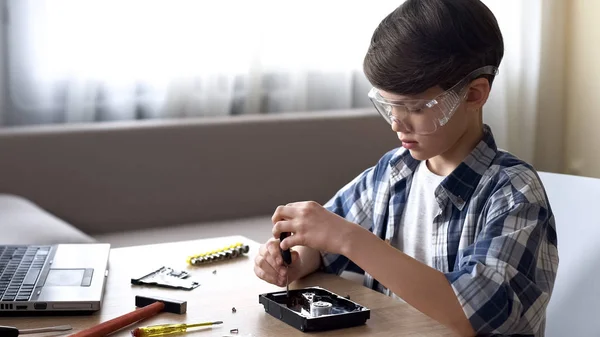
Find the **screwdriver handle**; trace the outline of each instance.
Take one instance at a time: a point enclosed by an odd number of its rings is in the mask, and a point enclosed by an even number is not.
[[[155,325],[145,327],[137,328],[131,331],[131,335],[134,337],[152,337],[165,336],[171,334],[180,334],[186,332],[188,328],[193,328],[198,327],[215,325],[219,324],[223,324],[223,321],[216,321],[212,322],[207,322],[192,324],[177,324]]]
[[[183,333],[187,331],[187,324],[168,324],[166,325],[158,325],[150,326],[142,328],[138,328],[131,332],[134,337],[150,337],[163,336],[171,334],[179,333]]]
[[[280,249],[284,263],[289,266],[292,262],[291,253],[290,249],[284,250],[280,248]],[[280,242],[282,241],[289,236],[290,236],[290,233],[288,232],[284,232],[280,233]]]

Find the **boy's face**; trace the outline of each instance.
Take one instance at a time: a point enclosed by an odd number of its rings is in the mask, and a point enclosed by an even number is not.
[[[413,157],[418,160],[426,160],[445,153],[450,149],[460,142],[462,136],[466,133],[470,126],[476,125],[478,119],[476,114],[471,111],[467,111],[468,104],[463,100],[446,125],[437,128],[433,133],[423,135],[412,132],[396,122],[392,122],[392,129],[397,133],[398,137],[402,142],[402,146],[408,149]],[[381,97],[391,100],[431,99],[444,92],[443,88],[437,87],[433,87],[420,94],[407,96],[380,91]]]

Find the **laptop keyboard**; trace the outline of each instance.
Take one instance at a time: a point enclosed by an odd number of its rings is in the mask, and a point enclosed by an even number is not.
[[[0,301],[28,301],[32,294],[37,280],[50,251],[51,246],[0,246]]]

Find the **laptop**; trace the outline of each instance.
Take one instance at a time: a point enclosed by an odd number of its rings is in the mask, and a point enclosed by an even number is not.
[[[81,313],[98,311],[101,307],[108,271],[109,244],[59,244],[55,245],[0,245],[0,315],[17,314],[74,312]]]

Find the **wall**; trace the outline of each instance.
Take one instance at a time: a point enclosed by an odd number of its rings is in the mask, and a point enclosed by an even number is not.
[[[567,46],[566,101],[566,120],[565,165],[564,169],[565,173],[596,177],[600,178],[600,43],[600,21],[597,16],[600,11],[600,1],[592,0],[569,0],[570,4],[568,16]]]

